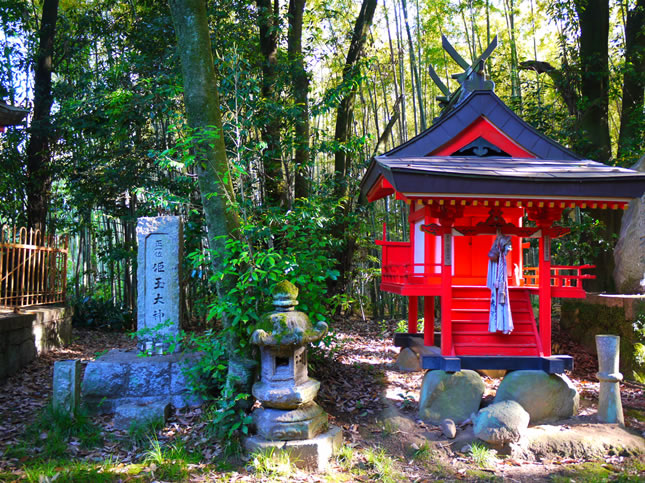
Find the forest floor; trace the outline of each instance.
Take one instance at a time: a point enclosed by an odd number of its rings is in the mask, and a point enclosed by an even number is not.
[[[379,322],[350,319],[335,323],[335,343],[325,351],[312,354],[313,374],[322,384],[317,400],[330,415],[330,423],[343,428],[344,444],[325,475],[298,470],[291,462],[264,455],[250,458],[242,454],[228,456],[222,444],[209,436],[207,410],[195,409],[175,412],[164,427],[133,431],[116,431],[109,416],[92,418],[79,433],[61,435],[52,430],[54,422],[48,419],[54,361],[67,359],[91,360],[111,348],[134,348],[134,341],[123,334],[75,330],[73,344],[39,358],[0,387],[0,481],[267,481],[429,481],[433,480],[496,481],[645,481],[645,457],[607,456],[602,458],[557,456],[531,461],[500,455],[482,445],[470,445],[445,438],[439,428],[415,419],[423,372],[402,374],[393,367],[398,349],[391,344],[396,322]],[[576,369],[569,375],[581,394],[581,416],[595,414],[598,390],[596,359],[555,330],[554,341],[560,352],[574,355]],[[627,382],[620,385],[627,428],[640,434],[645,430],[645,386]],[[485,403],[490,402],[500,380],[483,377],[486,384]],[[459,427],[459,433],[466,433],[468,428]]]

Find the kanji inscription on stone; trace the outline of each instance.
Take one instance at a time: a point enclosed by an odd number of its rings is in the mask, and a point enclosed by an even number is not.
[[[181,326],[181,305],[180,274],[183,238],[181,221],[179,217],[165,216],[161,217],[147,217],[139,218],[137,226],[138,252],[138,309],[137,328],[140,333],[138,343],[139,349],[146,352],[161,353],[167,352],[172,343],[173,338],[177,335]]]

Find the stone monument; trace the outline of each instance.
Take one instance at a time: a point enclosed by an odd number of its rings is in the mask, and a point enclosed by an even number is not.
[[[596,335],[596,342],[599,366],[599,371],[596,375],[600,382],[599,393],[598,412],[597,417],[600,422],[607,423],[617,423],[624,426],[624,419],[620,394],[620,388],[619,384],[623,377],[619,370],[619,359],[620,337],[613,335]]]
[[[137,226],[138,250],[138,351],[113,350],[89,363],[86,369],[82,385],[82,401],[86,408],[95,413],[115,413],[115,427],[126,430],[134,422],[141,424],[167,419],[171,403],[176,408],[201,405],[201,400],[190,392],[186,371],[200,355],[179,353],[178,337],[182,322],[181,306],[180,274],[183,237],[180,217],[164,216],[151,218],[140,218]],[[149,357],[139,357],[143,352]]]
[[[138,267],[137,274],[138,306],[137,325],[139,350],[148,354],[161,354],[168,353],[169,349],[174,346],[174,352],[179,350],[178,344],[172,344],[176,340],[182,324],[181,297],[180,282],[183,239],[182,224],[180,218],[175,216],[165,216],[161,217],[139,217],[136,230],[138,243]]]
[[[306,314],[293,310],[297,302],[298,289],[286,280],[277,285],[274,291],[274,311],[265,315],[259,328],[252,334],[251,342],[261,348],[261,378],[253,385],[252,394],[262,403],[262,407],[255,410],[252,415],[259,435],[246,438],[245,447],[250,451],[267,448],[289,451],[294,458],[296,465],[313,468],[319,471],[326,469],[330,458],[342,444],[342,433],[338,427],[328,427],[328,416],[319,405],[314,402],[320,386],[320,382],[308,377],[307,360],[307,344],[320,340],[327,332],[327,324],[320,322],[313,328]]]

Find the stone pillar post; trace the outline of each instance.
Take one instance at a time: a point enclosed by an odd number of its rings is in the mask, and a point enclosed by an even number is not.
[[[621,400],[619,383],[623,377],[619,370],[619,349],[620,337],[612,335],[596,335],[596,343],[599,366],[599,371],[596,375],[600,382],[598,412],[597,418],[600,422],[607,423],[618,423],[624,426],[624,419]]]
[[[80,400],[80,377],[81,369],[79,360],[67,360],[54,362],[53,393],[52,404],[55,409],[68,414],[73,417],[76,413]]]

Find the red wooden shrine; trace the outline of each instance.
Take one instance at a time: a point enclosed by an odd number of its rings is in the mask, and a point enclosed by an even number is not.
[[[457,76],[462,86],[452,95],[440,85],[446,96],[440,99],[445,109],[429,129],[402,145],[372,160],[361,184],[361,190],[370,202],[392,195],[409,205],[409,242],[388,241],[385,225],[382,239],[375,242],[382,248],[381,290],[408,297],[408,334],[398,336],[394,343],[404,347],[418,339],[417,328],[419,297],[423,297],[423,345],[427,348],[422,357],[423,368],[456,371],[463,369],[536,369],[559,373],[573,366],[570,356],[551,356],[551,304],[553,298],[585,298],[582,281],[594,277],[591,266],[560,266],[552,263],[551,239],[567,235],[568,229],[557,225],[565,209],[577,207],[622,210],[631,199],[642,195],[645,190],[645,174],[583,159],[537,131],[514,114],[493,92],[491,83],[480,74],[484,59],[480,58],[465,73]],[[510,307],[515,328],[510,334],[488,331],[491,292],[486,286],[489,250],[498,233],[511,237],[512,250],[507,258]],[[539,265],[524,266],[524,254],[531,238],[539,239]],[[434,296],[440,297],[441,311],[440,347],[434,348]],[[534,317],[530,295],[538,295],[539,319]],[[446,48],[453,58],[459,54]]]

